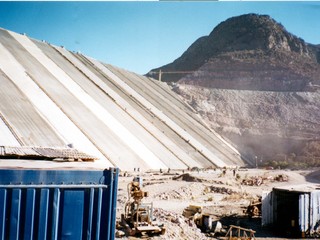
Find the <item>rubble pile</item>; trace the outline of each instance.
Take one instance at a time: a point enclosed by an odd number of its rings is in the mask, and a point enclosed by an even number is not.
[[[275,181],[282,182],[287,182],[289,180],[287,175],[283,174],[278,174],[280,175],[275,176],[273,180]]]
[[[173,178],[173,180],[177,180],[191,182],[203,182],[204,180],[193,176],[188,173],[184,173],[186,174],[183,174]]]
[[[254,177],[247,178],[242,180],[241,184],[243,185],[256,186],[261,186],[259,185],[263,184],[263,178],[259,176],[260,177],[252,176]]]
[[[236,192],[229,188],[223,187],[210,186],[205,188],[205,193],[212,192],[214,193],[227,194],[229,195],[237,193],[238,192]]]
[[[161,222],[163,222],[166,226],[166,234],[163,236],[158,236],[153,238],[156,239],[167,240],[180,239],[208,239],[205,234],[201,232],[201,231],[196,225],[192,219],[188,219],[186,218],[181,214],[174,213],[163,209],[158,208],[154,208],[154,217]]]
[[[287,175],[283,174],[279,174],[275,176],[254,176],[248,177],[243,179],[241,183],[242,185],[255,186],[259,186],[267,182],[276,182],[274,181],[281,182],[287,182],[289,179]]]
[[[205,187],[203,186],[199,186],[192,183],[187,186],[183,186],[177,189],[165,192],[160,193],[155,196],[156,199],[165,200],[189,199],[191,200],[193,199],[200,194],[201,196],[205,191],[204,192]]]

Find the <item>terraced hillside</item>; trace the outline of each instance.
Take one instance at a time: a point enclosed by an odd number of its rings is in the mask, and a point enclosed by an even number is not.
[[[116,166],[123,170],[131,170],[135,168],[146,169],[183,169],[195,167],[204,167],[234,165],[245,165],[239,153],[217,134],[206,126],[194,111],[164,84],[122,69],[103,63],[79,53],[73,53],[61,47],[53,46],[45,42],[41,42],[16,33],[0,29],[0,145],[13,146],[64,146],[71,144],[76,148],[84,152],[98,157],[105,167]]]

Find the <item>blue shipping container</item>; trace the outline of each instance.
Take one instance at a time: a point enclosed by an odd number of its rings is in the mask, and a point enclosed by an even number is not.
[[[15,240],[26,239],[36,239],[43,240],[50,239],[54,240],[59,239],[114,239],[115,229],[116,208],[118,175],[118,169],[112,168],[107,170],[16,170],[0,169],[0,240],[15,239]]]

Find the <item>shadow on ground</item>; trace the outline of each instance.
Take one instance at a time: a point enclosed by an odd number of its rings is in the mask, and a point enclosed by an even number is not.
[[[255,231],[254,236],[257,238],[281,238],[285,237],[287,239],[291,238],[291,236],[285,235],[283,233],[275,231],[276,230],[270,227],[262,227],[261,224],[261,219],[260,217],[254,218],[250,218],[246,216],[242,216],[232,215],[233,216],[228,216],[224,217],[219,220],[222,224],[224,226],[228,226],[232,225],[239,226],[243,228],[250,229]]]
[[[308,182],[315,183],[320,183],[320,170],[316,170],[316,171],[310,173],[305,176],[305,177]]]

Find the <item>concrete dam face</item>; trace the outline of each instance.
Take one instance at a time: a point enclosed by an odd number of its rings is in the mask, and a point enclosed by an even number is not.
[[[164,83],[119,68],[78,53],[71,52],[62,47],[55,46],[0,28],[0,146],[31,146],[64,147],[71,143],[74,148],[99,158],[98,162],[107,167],[115,166],[123,170],[132,170],[137,167],[142,170],[155,169],[185,169],[194,167],[203,168],[211,167],[238,166],[245,165],[239,153],[215,132],[207,127],[190,106],[185,103]]]

